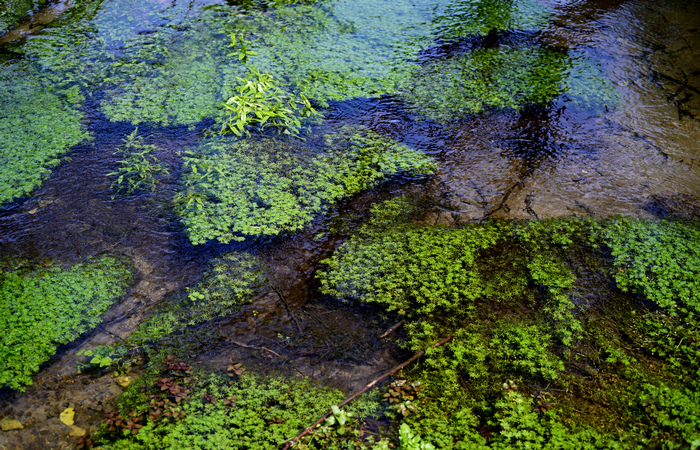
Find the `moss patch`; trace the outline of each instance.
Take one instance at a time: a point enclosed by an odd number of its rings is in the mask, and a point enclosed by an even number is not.
[[[437,167],[431,159],[418,152],[364,128],[343,127],[339,132],[327,136],[325,145],[315,152],[296,143],[271,139],[241,140],[222,138],[211,140],[192,150],[192,156],[185,158],[184,190],[177,199],[177,208],[190,240],[197,245],[213,239],[225,243],[251,236],[274,236],[284,232],[293,232],[301,229],[329,206],[395,175],[421,176],[433,173]]]
[[[76,265],[64,270],[54,266],[31,270],[16,269],[0,272],[0,325],[4,331],[0,341],[0,387],[7,386],[22,390],[24,385],[32,383],[31,377],[56,351],[57,346],[72,341],[98,324],[101,316],[113,302],[124,295],[131,276],[130,267],[112,258],[104,257],[90,262]]]

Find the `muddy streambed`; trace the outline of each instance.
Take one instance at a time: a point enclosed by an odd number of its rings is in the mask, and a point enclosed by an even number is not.
[[[302,375],[351,393],[408,356],[393,340],[378,337],[393,324],[392,317],[372,308],[339,302],[319,293],[315,274],[324,260],[359,227],[373,204],[405,194],[422,199],[421,223],[453,226],[495,219],[544,219],[569,215],[599,219],[616,215],[653,219],[672,214],[700,214],[700,3],[679,1],[547,0],[541,3],[552,13],[540,24],[454,38],[438,36],[428,23],[441,7],[450,12],[450,1],[413,6],[410,2],[327,2],[300,16],[285,12],[285,2],[179,2],[108,0],[100,2],[76,2],[42,32],[16,42],[0,37],[3,71],[45,75],[63,105],[47,115],[75,109],[81,115],[75,123],[87,138],[44,144],[65,147],[66,154],[37,187],[11,194],[0,210],[0,259],[80,264],[102,254],[126,258],[135,273],[125,297],[106,312],[100,325],[59,350],[33,377],[25,392],[0,389],[0,417],[20,420],[25,429],[0,432],[0,448],[72,448],[76,441],[58,415],[68,407],[76,409],[75,425],[94,431],[124,389],[110,372],[95,370],[78,373],[79,351],[120,342],[173,295],[180,295],[199,281],[215,259],[234,251],[252,254],[268,266],[268,283],[240,310],[197,324],[200,338],[186,349],[188,362],[220,372],[236,361],[262,372]],[[372,131],[431,158],[438,164],[432,177],[390,177],[323,210],[299,230],[259,240],[195,243],[172,205],[182,188],[184,153],[210,138],[220,103],[235,92],[236,79],[246,72],[239,65],[217,73],[217,58],[231,58],[227,33],[210,31],[198,23],[222,24],[224,30],[246,25],[260,55],[249,56],[252,63],[297,87],[309,85],[324,122],[311,124],[308,145],[321,145],[321,135],[349,125]],[[611,89],[606,101],[576,103],[576,97],[556,96],[542,103],[499,108],[497,98],[477,111],[440,109],[440,99],[417,82],[389,83],[407,44],[421,67],[484,50],[533,46],[576,57],[594,72],[577,92]],[[124,196],[111,189],[120,158],[116,151],[135,128],[167,171],[154,191]],[[296,48],[278,32],[264,34],[270,18],[302,43]],[[40,105],[22,110],[28,117],[11,131],[45,114]],[[345,63],[334,60],[338,49],[353,48]],[[438,72],[408,72],[425,79],[442,75]],[[333,63],[346,79],[334,79]],[[12,74],[0,81],[12,87]],[[454,32],[448,14],[446,33]],[[265,46],[289,50],[276,54]],[[329,16],[314,22],[320,10]]]

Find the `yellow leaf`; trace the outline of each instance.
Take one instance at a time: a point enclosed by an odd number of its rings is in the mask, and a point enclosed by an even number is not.
[[[7,431],[19,429],[23,429],[25,427],[19,421],[15,419],[3,418],[4,419],[0,419],[0,427],[3,431]]]
[[[65,424],[65,425],[72,426],[74,423],[74,417],[75,413],[74,408],[71,407],[67,408],[61,413],[59,418],[61,422]]]

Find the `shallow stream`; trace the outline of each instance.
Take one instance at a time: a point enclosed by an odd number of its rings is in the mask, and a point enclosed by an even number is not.
[[[49,74],[51,86],[77,86],[81,96],[79,124],[92,136],[66,148],[67,154],[38,187],[0,206],[0,259],[51,260],[71,265],[102,254],[128,257],[136,271],[126,298],[106,312],[102,324],[73,343],[65,345],[41,369],[25,392],[0,390],[0,417],[18,419],[26,428],[0,433],[0,449],[71,448],[75,442],[57,416],[69,405],[75,408],[77,426],[94,429],[122,389],[110,374],[77,372],[78,351],[116,342],[127,335],[167,297],[199,281],[212,259],[233,250],[254,253],[269,265],[271,287],[236,314],[197,326],[207,328],[212,340],[193,350],[192,359],[205,366],[224,367],[234,361],[250,361],[251,366],[296,372],[350,393],[403,360],[405,355],[392,343],[377,337],[393,324],[365,309],[336,303],[318,294],[313,276],[318,267],[359,224],[373,203],[402,194],[420,196],[426,204],[424,222],[449,225],[483,221],[488,218],[537,219],[572,215],[599,218],[615,215],[652,218],[681,211],[700,213],[700,2],[674,0],[542,0],[554,12],[543,27],[467,38],[436,40],[422,48],[418,61],[426,64],[467,53],[476,48],[534,45],[565,51],[589,61],[614,88],[616,101],[582,106],[562,96],[520,109],[487,107],[473,114],[456,113],[447,120],[425,118],[418,103],[381,84],[390,75],[381,59],[388,61],[403,49],[387,35],[402,43],[423,39],[433,29],[422,26],[445,1],[415,6],[411,2],[329,1],[321,6],[331,19],[302,32],[290,21],[302,44],[291,52],[301,65],[313,66],[338,51],[332,45],[353,46],[356,57],[348,57],[352,71],[374,87],[339,86],[340,98],[329,97],[316,133],[345,124],[361,125],[436,159],[439,171],[429,179],[395,178],[341,202],[318,216],[300,232],[254,241],[192,245],[170,204],[179,187],[181,153],[205,138],[205,130],[215,127],[207,98],[224,102],[241,71],[214,74],[211,62],[218,59],[214,36],[228,52],[228,35],[206,31],[204,24],[257,11],[263,19],[274,14],[274,3],[264,7],[251,3],[248,9],[214,1],[105,0],[51,8],[64,14],[35,34],[16,31],[0,38],[0,71],[27,60],[30,71]],[[170,170],[155,192],[121,197],[110,188],[119,159],[115,151],[136,126]],[[260,53],[261,70],[284,73],[285,57]],[[168,47],[154,56],[146,39],[159,33],[175,35],[155,44]],[[144,63],[121,72],[105,68],[119,61]],[[339,24],[352,28],[351,38],[331,29]],[[270,348],[283,356],[279,357],[249,347]],[[40,105],[26,110],[38,117],[44,113]],[[305,338],[285,344],[293,334]],[[316,33],[323,36],[311,50]],[[137,61],[143,44],[145,59]]]

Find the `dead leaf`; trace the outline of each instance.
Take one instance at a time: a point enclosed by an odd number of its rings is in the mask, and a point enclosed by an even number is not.
[[[0,419],[0,428],[4,431],[8,431],[12,430],[23,429],[24,427],[21,422],[15,419],[3,418],[4,419]]]
[[[66,408],[60,415],[59,418],[61,422],[68,426],[72,426],[74,423],[74,418],[75,412],[73,408],[69,407],[70,408]]]
[[[85,436],[88,432],[84,429],[74,425],[71,426],[71,431],[68,436],[73,436],[80,437]]]
[[[37,211],[38,213],[38,208],[35,208],[30,210],[29,209],[28,214],[32,215],[36,214]]]

